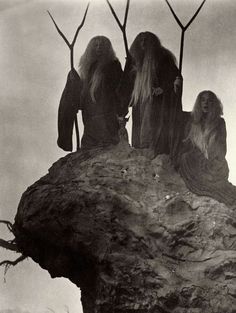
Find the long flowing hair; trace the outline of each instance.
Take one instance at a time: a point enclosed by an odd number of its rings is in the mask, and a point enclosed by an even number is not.
[[[103,36],[96,36],[90,40],[84,53],[81,57],[79,63],[79,73],[83,82],[83,92],[88,91],[93,101],[96,102],[95,96],[96,92],[100,87],[103,80],[104,76],[103,70],[105,65],[112,61],[117,59],[111,43],[107,37]],[[99,42],[103,50],[102,55],[97,55],[96,50],[96,46]],[[95,66],[95,70],[92,76],[90,72],[92,66]],[[96,62],[96,67],[95,65]]]
[[[211,132],[217,125],[219,121],[221,115],[223,115],[223,108],[222,104],[220,100],[215,93],[209,90],[204,90],[198,94],[193,109],[191,113],[192,117],[192,122],[190,131],[186,139],[190,139],[193,144],[198,146],[207,158],[207,147],[209,136]],[[201,105],[202,97],[208,93],[210,102],[209,107],[209,113],[203,113]]]
[[[191,114],[193,118],[194,123],[201,123],[203,120],[203,114],[201,106],[202,97],[207,94],[209,95],[210,103],[209,111],[206,116],[206,118],[207,124],[211,124],[215,122],[222,114],[223,116],[223,107],[221,101],[216,95],[215,93],[209,90],[205,90],[201,92],[200,92],[197,97],[192,111]]]
[[[134,86],[131,98],[130,104],[135,106],[138,102],[143,103],[148,103],[152,102],[153,96],[153,92],[152,87],[158,84],[158,79],[157,75],[159,64],[162,58],[168,58],[170,62],[175,64],[176,60],[173,54],[168,50],[162,46],[160,41],[158,37],[154,34],[150,32],[142,32],[137,35],[130,48],[130,54],[134,62],[133,67],[133,71],[135,71],[135,79]]]

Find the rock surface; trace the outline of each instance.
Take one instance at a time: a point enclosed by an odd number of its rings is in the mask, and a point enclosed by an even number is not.
[[[96,150],[72,153],[59,160],[50,168],[49,173],[26,190],[21,199],[15,221],[14,231],[18,245],[24,254],[30,257],[54,277],[60,276],[67,277],[81,289],[83,309],[85,313],[148,313],[236,313],[236,219],[233,210],[214,200],[206,197],[198,197],[187,190],[181,178],[171,166],[168,157],[163,155],[151,160],[147,151],[135,150],[124,144],[102,150]]]

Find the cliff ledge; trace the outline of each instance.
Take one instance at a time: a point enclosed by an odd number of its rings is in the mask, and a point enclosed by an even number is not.
[[[161,155],[152,160],[148,157],[148,151],[140,151],[123,144],[113,147],[72,153],[54,163],[47,174],[27,189],[21,199],[15,220],[14,232],[18,246],[25,256],[29,256],[54,277],[67,277],[81,289],[83,309],[85,313],[171,313],[236,313],[236,214],[230,208],[208,197],[199,197],[189,192],[181,178],[171,166],[167,155]]]

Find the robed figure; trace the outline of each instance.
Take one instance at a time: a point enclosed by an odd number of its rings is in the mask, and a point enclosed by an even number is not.
[[[79,75],[74,69],[69,73],[67,83],[64,90],[59,108],[59,113],[58,126],[59,134],[58,143],[60,142],[63,149],[67,147],[72,148],[72,134],[71,127],[73,127],[73,117],[79,109],[82,111],[82,118],[84,126],[84,131],[81,142],[81,148],[89,149],[97,147],[104,147],[113,144],[119,143],[119,129],[118,116],[123,114],[118,95],[117,90],[122,74],[121,64],[117,58],[109,39],[103,36],[96,36],[90,40],[86,49],[79,62]],[[60,110],[68,99],[70,103],[67,107],[67,111],[61,113],[62,118],[60,120]],[[66,123],[68,116],[71,116],[70,121]]]
[[[162,46],[157,36],[150,32],[141,32],[135,39],[130,48],[129,55],[127,58],[120,90],[121,97],[124,110],[128,111],[128,107],[132,105],[132,146],[136,148],[146,149],[144,148],[153,149],[154,155],[161,154],[169,154],[173,160],[177,152],[182,133],[181,124],[182,117],[181,116],[182,109],[181,100],[181,87],[182,81],[176,63],[174,55],[168,50]]]
[[[180,173],[189,189],[196,194],[204,196],[209,196],[228,205],[232,205],[236,206],[236,187],[228,182],[229,169],[225,157],[227,149],[226,144],[226,128],[224,119],[220,116],[223,114],[221,101],[219,99],[212,91],[207,90],[201,92],[197,98],[193,110],[190,115],[185,130],[185,137],[180,155],[179,168]]]

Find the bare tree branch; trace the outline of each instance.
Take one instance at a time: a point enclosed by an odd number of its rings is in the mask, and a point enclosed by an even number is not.
[[[5,240],[0,238],[0,247],[4,248],[11,251],[18,252],[19,252],[17,245],[15,242],[15,238],[11,240]],[[12,234],[13,231],[13,225],[10,221],[4,220],[0,220],[0,223],[6,225],[8,229]]]
[[[195,13],[186,25],[184,27],[183,25],[179,19],[175,12],[171,6],[168,0],[165,0],[168,6],[176,21],[182,30],[181,37],[180,51],[179,62],[179,68],[180,74],[182,71],[182,64],[183,58],[184,42],[184,38],[185,32],[194,20],[200,11],[202,7],[206,1],[207,0],[203,0],[203,1]]]
[[[173,15],[177,23],[178,23],[182,30],[183,28],[184,30],[184,31],[190,26],[200,11],[206,0],[203,0],[203,1],[193,16],[186,25],[187,26],[183,26],[183,25],[179,19],[175,12],[171,6],[168,0],[165,0]]]
[[[0,220],[0,223],[5,224],[10,232],[14,231],[11,229],[13,229],[13,225],[10,221],[4,220]]]
[[[14,240],[8,241],[4,240],[0,238],[0,247],[4,248],[11,251],[19,252],[17,245],[14,242]]]
[[[125,14],[124,21],[123,26],[124,24],[124,29],[126,27],[128,14],[129,9],[130,1],[127,1],[126,6]]]
[[[127,42],[126,27],[127,21],[129,8],[130,2],[130,0],[127,0],[125,13],[124,20],[123,26],[121,23],[116,13],[109,0],[106,0],[109,7],[111,11],[111,12],[115,19],[118,25],[122,32],[123,36],[123,37],[125,48],[127,58],[129,56],[128,41]]]
[[[194,20],[200,11],[206,0],[204,0],[201,4],[198,9],[190,20],[185,27],[186,30]]]
[[[176,21],[179,25],[181,28],[182,30],[184,28],[183,24],[181,22],[173,9],[170,4],[168,0],[165,0],[174,17]]]
[[[5,260],[1,262],[0,261],[0,266],[5,266],[4,272],[4,276],[5,276],[10,267],[10,266],[14,266],[21,262],[25,259],[26,259],[26,256],[22,255],[20,257],[13,261],[9,260]]]
[[[75,43],[79,32],[83,26],[86,18],[89,6],[89,3],[88,3],[81,23],[78,27],[75,33],[72,43],[70,43],[66,37],[60,29],[57,24],[53,17],[49,11],[47,11],[55,26],[58,32],[64,40],[67,45],[68,46],[70,50],[70,54],[71,68],[72,70],[74,68],[73,51],[74,45]]]
[[[71,48],[71,46],[65,35],[64,35],[56,23],[53,17],[49,11],[47,9],[47,11],[55,26],[58,32],[64,40],[69,48]]]
[[[0,266],[14,266],[18,264],[20,262],[27,258],[26,256],[22,255],[20,257],[13,261],[9,260],[5,260],[1,262],[0,261]]]
[[[83,26],[86,18],[89,6],[89,4],[88,2],[81,24],[78,27],[76,31],[73,39],[71,43],[70,43],[66,37],[60,29],[56,23],[56,22],[53,17],[49,11],[47,11],[55,26],[58,32],[64,40],[68,47],[69,47],[70,53],[70,61],[71,69],[74,69],[74,46],[79,32]],[[78,123],[77,116],[75,118],[75,127],[76,135],[77,147],[77,151],[79,148],[79,144],[80,140]]]
[[[110,2],[108,1],[110,0],[107,0],[107,2],[112,13],[122,32],[123,32],[123,26],[120,21],[113,8]]]
[[[11,240],[5,240],[0,238],[0,247],[5,248],[5,249],[19,253],[21,253],[16,243],[16,239],[15,238]],[[14,266],[18,264],[18,263],[22,261],[27,257],[22,254],[21,255],[21,256],[17,258],[17,259],[13,261],[9,260],[5,260],[0,262],[0,266],[5,266],[4,275],[5,276],[10,266]],[[10,232],[13,233],[13,224],[10,222],[6,220],[0,220],[0,223],[5,224]],[[5,278],[4,279],[5,281]]]
[[[85,11],[83,19],[81,23],[77,29],[73,40],[71,44],[71,46],[74,46],[75,43],[79,32],[83,26],[86,18],[89,6],[89,3],[88,3]]]

